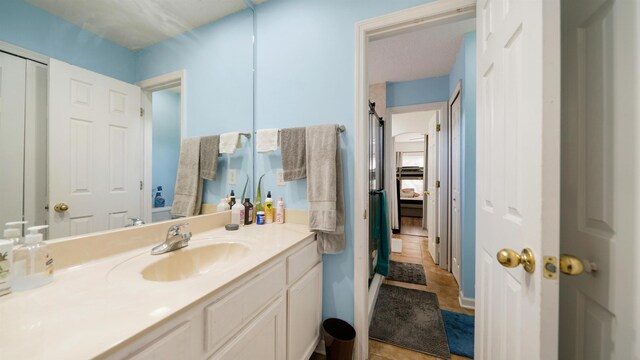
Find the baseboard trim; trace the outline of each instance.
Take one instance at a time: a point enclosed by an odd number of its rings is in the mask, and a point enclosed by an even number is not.
[[[385,277],[377,273],[376,273],[369,287],[368,296],[368,323],[371,323],[372,318],[379,291]]]
[[[475,299],[473,298],[465,298],[462,291],[460,291],[459,296],[459,303],[462,308],[468,309],[475,310]]]
[[[326,356],[325,343],[324,339],[320,339],[314,351],[314,353],[317,353]]]

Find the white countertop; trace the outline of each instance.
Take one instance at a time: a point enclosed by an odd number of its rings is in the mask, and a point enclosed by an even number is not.
[[[39,288],[0,297],[0,359],[87,359],[111,353],[129,339],[143,334],[162,321],[231,283],[312,235],[307,226],[294,224],[248,225],[237,231],[226,231],[221,228],[194,235],[187,249],[219,242],[240,242],[251,248],[247,256],[231,267],[204,274],[184,280],[171,282],[157,282],[144,280],[139,273],[134,271],[128,276],[123,276],[122,263],[149,264],[171,254],[152,256],[149,248],[141,248],[83,264],[56,272],[52,283]]]

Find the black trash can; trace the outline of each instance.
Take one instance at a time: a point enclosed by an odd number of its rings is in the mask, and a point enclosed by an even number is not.
[[[325,344],[326,356],[327,360],[352,360],[353,349],[356,333],[354,328],[348,323],[340,319],[334,318],[329,318],[323,321],[323,329]]]

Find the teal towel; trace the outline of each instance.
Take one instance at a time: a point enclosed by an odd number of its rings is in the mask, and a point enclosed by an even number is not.
[[[374,236],[378,241],[378,254],[376,268],[376,272],[384,276],[387,276],[389,271],[390,249],[389,228],[388,223],[386,194],[384,190],[376,191],[379,197],[377,213],[378,217],[376,220],[376,225],[374,228]]]

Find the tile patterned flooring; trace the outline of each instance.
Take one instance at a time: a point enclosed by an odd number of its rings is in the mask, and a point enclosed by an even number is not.
[[[392,237],[402,238],[403,244],[402,253],[392,253],[391,260],[410,263],[422,264],[425,269],[427,278],[427,286],[386,280],[383,283],[437,293],[441,309],[474,315],[474,311],[460,307],[458,300],[459,288],[452,274],[439,268],[433,261],[428,251],[428,237],[396,234]],[[369,360],[430,360],[439,358],[369,339]],[[469,358],[453,355],[451,360],[465,360]],[[310,359],[324,359],[324,357],[315,354]]]

